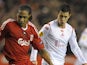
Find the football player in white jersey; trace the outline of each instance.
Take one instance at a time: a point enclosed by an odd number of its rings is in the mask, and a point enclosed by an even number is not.
[[[79,45],[82,51],[83,52],[86,59],[87,61],[87,52],[86,54],[87,50],[87,29],[86,27],[84,31],[83,31],[79,40]],[[75,65],[82,65],[80,61],[77,59],[75,63]]]
[[[64,4],[60,6],[58,14],[57,19],[52,21],[47,24],[45,24],[39,32],[39,34],[44,43],[45,47],[45,49],[49,52],[51,59],[52,60],[54,65],[64,65],[65,59],[67,49],[68,41],[70,45],[70,47],[71,49],[74,54],[83,65],[87,65],[87,62],[84,56],[83,55],[83,54],[80,49],[77,42],[76,35],[75,31],[71,25],[67,23],[71,15],[71,10],[69,5],[65,4]],[[48,65],[43,59],[42,65]]]

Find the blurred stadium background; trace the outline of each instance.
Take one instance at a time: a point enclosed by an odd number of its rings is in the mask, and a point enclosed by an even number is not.
[[[37,27],[39,31],[41,27],[46,23],[54,19],[56,19],[58,13],[57,9],[58,11],[58,6],[63,3],[65,2],[66,3],[70,4],[72,11],[72,16],[70,20],[69,21],[70,24],[75,28],[77,36],[77,40],[78,40],[81,34],[81,33],[87,25],[87,0],[0,0],[0,23],[1,23],[6,20],[6,19],[11,17],[12,18],[16,18],[16,15],[15,15],[17,11],[17,9],[20,5],[27,4],[31,6],[32,10],[33,19],[32,21]],[[67,50],[68,48],[67,53],[65,65],[73,65],[76,59],[72,52],[71,51],[69,46],[68,44]],[[8,62],[5,58],[2,53],[2,50],[4,45],[4,41],[0,42],[0,65],[8,65]]]

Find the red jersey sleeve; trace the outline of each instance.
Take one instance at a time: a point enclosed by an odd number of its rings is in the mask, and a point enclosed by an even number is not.
[[[0,34],[0,42],[4,37],[5,39],[5,37],[7,33],[7,27],[6,25],[3,29],[1,25],[0,29],[1,27]]]
[[[33,47],[38,50],[42,49],[43,47],[44,49],[44,45],[41,40],[38,34],[36,27],[32,27],[32,29],[31,29],[34,36],[33,39],[32,43],[31,41]]]
[[[32,41],[32,45],[35,49],[39,50],[43,48],[44,48],[44,46],[40,38],[34,38],[33,43]]]
[[[0,30],[0,41],[8,35],[8,25],[6,25],[10,22],[14,21],[14,20],[10,18],[8,19],[1,25]]]

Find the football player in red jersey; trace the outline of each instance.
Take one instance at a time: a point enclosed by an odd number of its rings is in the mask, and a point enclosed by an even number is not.
[[[44,47],[42,42],[38,35],[36,27],[30,22],[32,18],[32,13],[31,9],[28,5],[24,5],[20,7],[19,8],[17,14],[17,20],[11,19],[11,18],[6,20],[5,23],[4,21],[0,28],[1,29],[0,32],[0,39],[1,41],[4,37],[5,39],[5,44],[3,52],[6,58],[9,62],[9,65],[32,65],[29,58],[28,51],[30,48],[30,44],[36,49],[37,49],[42,58],[43,58],[50,64],[48,65],[53,65],[50,59],[49,55],[46,51],[45,49],[44,51]]]

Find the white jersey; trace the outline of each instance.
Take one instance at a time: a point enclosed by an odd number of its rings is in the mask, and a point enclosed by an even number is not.
[[[58,62],[62,63],[60,64],[63,65],[65,61],[64,62],[65,58],[67,49],[68,41],[70,45],[72,51],[75,55],[81,62],[82,63],[86,63],[87,62],[83,56],[83,55],[79,47],[78,46],[76,38],[76,35],[74,30],[71,25],[70,26],[67,22],[65,25],[65,28],[62,28],[58,27],[58,22],[55,20],[52,21],[48,24],[44,25],[40,31],[39,30],[39,34],[43,42],[44,42],[45,48],[49,53],[52,60],[54,64],[55,65],[57,65]]]
[[[87,27],[82,33],[80,38],[79,41],[79,45],[81,49],[84,54],[83,54],[85,57],[87,61]],[[75,64],[76,65],[82,65],[79,61],[78,59]]]

